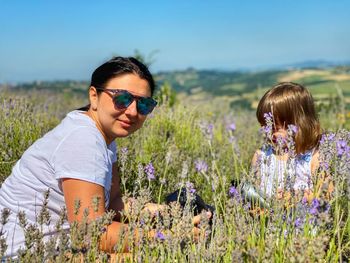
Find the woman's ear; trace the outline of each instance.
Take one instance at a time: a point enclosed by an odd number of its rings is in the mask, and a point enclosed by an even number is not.
[[[98,95],[97,91],[95,87],[91,86],[89,89],[89,98],[91,106],[91,109],[95,111],[97,110],[98,100]]]

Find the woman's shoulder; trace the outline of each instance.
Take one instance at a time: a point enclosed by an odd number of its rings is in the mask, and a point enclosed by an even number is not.
[[[82,111],[75,110],[70,112],[66,116],[61,122],[53,131],[54,132],[61,134],[63,139],[70,137],[76,137],[77,140],[88,138],[95,137],[103,140],[103,137],[98,130],[93,120]]]
[[[108,148],[103,137],[92,120],[86,115],[85,115],[79,111],[74,111],[67,114],[60,124],[48,134],[45,142],[47,143],[51,140],[55,145],[55,152],[59,149],[67,148],[73,151],[78,151],[81,149],[89,149],[87,148],[96,149],[98,148],[102,150]]]

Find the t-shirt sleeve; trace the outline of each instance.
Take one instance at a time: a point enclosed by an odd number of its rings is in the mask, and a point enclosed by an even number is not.
[[[109,145],[108,149],[109,148],[113,153],[111,160],[113,164],[114,163],[117,161],[117,147],[115,141],[114,141]]]
[[[55,179],[70,178],[79,179],[98,184],[104,187],[107,186],[111,169],[111,164],[107,155],[107,147],[102,137],[88,127],[80,127],[65,137],[57,147],[52,157],[52,161],[54,166],[55,174]]]

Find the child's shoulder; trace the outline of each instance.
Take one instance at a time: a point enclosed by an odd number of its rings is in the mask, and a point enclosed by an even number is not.
[[[264,155],[269,156],[273,154],[274,152],[272,145],[266,144],[264,144],[261,148],[256,151],[257,153],[258,151],[260,155]]]
[[[255,151],[253,158],[253,163],[255,163],[259,162],[259,161],[264,159],[265,157],[270,155],[273,154],[273,150],[272,147],[270,147],[264,146],[260,148]]]

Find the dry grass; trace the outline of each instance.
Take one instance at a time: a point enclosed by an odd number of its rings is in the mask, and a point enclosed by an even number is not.
[[[321,78],[325,80],[341,81],[350,80],[350,74],[343,74],[345,73],[340,74],[336,74],[331,72],[327,70],[312,70],[306,69],[308,70],[300,70],[292,71],[279,79],[280,82],[295,81],[297,81],[303,78],[312,76],[316,76]]]

